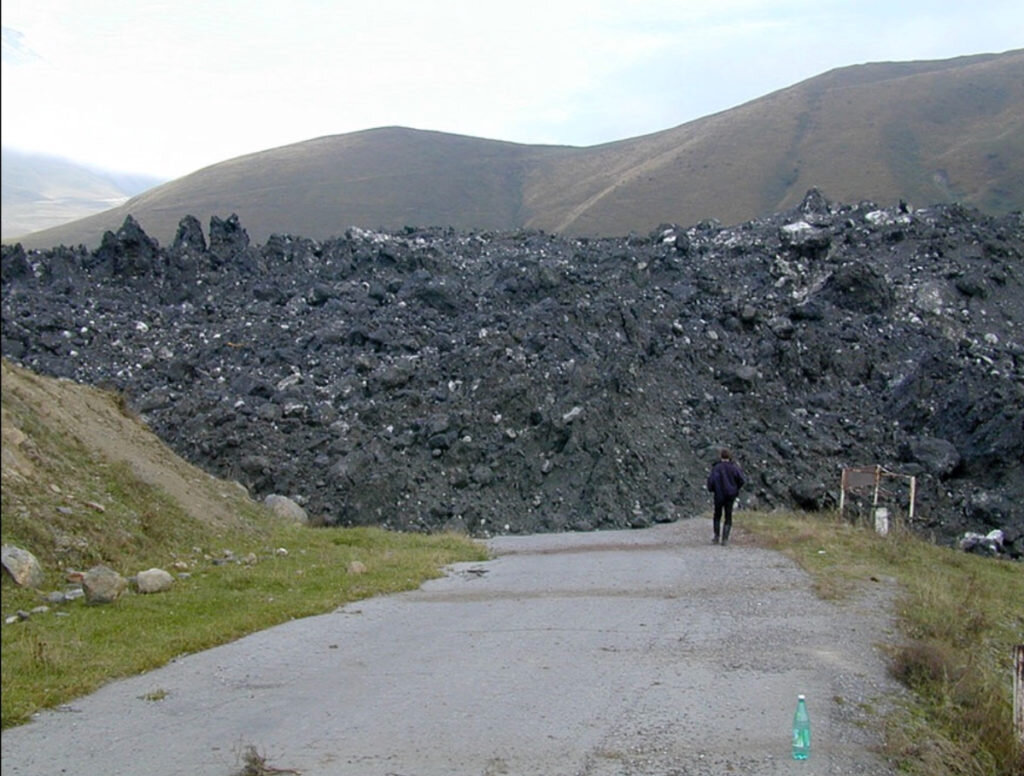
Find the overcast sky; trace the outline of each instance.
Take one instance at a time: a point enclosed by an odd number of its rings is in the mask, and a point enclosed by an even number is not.
[[[666,129],[734,106],[832,69],[866,62],[938,59],[1024,48],[1024,3],[1019,0],[850,0],[664,0],[417,0],[3,0],[2,145],[47,153],[104,168],[173,178],[236,156],[325,135],[396,125],[528,143],[591,145]]]

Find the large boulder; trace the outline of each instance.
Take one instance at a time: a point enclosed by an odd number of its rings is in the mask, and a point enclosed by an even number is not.
[[[837,268],[824,286],[823,295],[837,306],[848,311],[866,314],[883,313],[889,310],[894,302],[894,295],[889,283],[883,275],[868,263],[859,261],[844,264]]]
[[[819,480],[805,478],[793,483],[790,487],[790,494],[797,506],[808,511],[821,511],[829,502],[828,490],[825,484]]]
[[[810,258],[820,258],[826,255],[831,244],[831,233],[826,229],[815,227],[803,220],[784,225],[779,230],[779,238],[782,246],[795,255]]]
[[[81,582],[86,602],[90,604],[107,604],[115,602],[127,589],[129,585],[128,581],[116,571],[104,565],[96,565],[81,575]]]
[[[164,592],[168,590],[172,587],[174,580],[173,576],[165,570],[158,568],[152,568],[139,572],[135,577],[135,586],[139,593],[146,594]]]
[[[0,551],[0,562],[3,568],[17,585],[24,587],[38,588],[43,584],[45,575],[43,570],[37,559],[31,552],[15,546],[4,545]]]
[[[158,264],[160,257],[159,244],[145,232],[132,216],[128,215],[119,230],[115,233],[108,231],[104,234],[101,244],[94,257],[97,262],[108,264],[112,273],[117,276],[138,277],[150,275]]]
[[[945,479],[954,474],[961,463],[961,457],[955,445],[944,439],[933,437],[915,437],[903,445],[901,452],[905,461],[918,463],[929,473],[941,479]]]
[[[292,499],[279,494],[269,494],[264,500],[264,504],[278,517],[290,522],[305,524],[309,523],[309,517],[305,509]]]

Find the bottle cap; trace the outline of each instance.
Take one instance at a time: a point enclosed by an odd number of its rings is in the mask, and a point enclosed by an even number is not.
[[[805,695],[803,694],[799,694],[798,696],[798,700],[805,700]]]

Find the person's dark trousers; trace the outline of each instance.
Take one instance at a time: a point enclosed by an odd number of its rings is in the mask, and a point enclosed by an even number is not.
[[[722,502],[716,500],[714,505],[713,528],[714,536],[717,541],[721,537],[722,544],[728,541],[731,530],[732,522],[732,515],[734,499],[727,499]],[[724,515],[724,525],[721,521]]]

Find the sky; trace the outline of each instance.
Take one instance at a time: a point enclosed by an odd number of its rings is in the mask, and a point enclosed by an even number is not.
[[[939,59],[1024,48],[1024,3],[1019,0],[848,0],[494,0],[2,0],[2,146],[53,155],[98,168],[173,178],[240,155],[323,136],[394,125],[532,144],[593,145],[664,130],[730,108],[835,68],[871,62]]]

